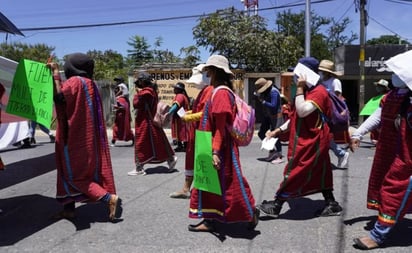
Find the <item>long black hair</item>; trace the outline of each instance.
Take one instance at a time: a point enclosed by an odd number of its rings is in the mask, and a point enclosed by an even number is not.
[[[214,72],[214,83],[211,84],[215,87],[216,87],[220,85],[224,85],[229,87],[232,91],[233,89],[233,84],[232,80],[233,76],[230,74],[226,73],[223,69],[212,66],[208,66],[207,68],[212,71]]]

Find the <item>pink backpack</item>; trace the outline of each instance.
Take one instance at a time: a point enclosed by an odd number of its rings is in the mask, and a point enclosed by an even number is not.
[[[229,88],[226,86],[219,86],[213,90],[212,97],[212,101],[214,95],[217,91],[221,89],[225,89],[229,91],[233,96],[232,104],[236,107],[236,113],[234,121],[232,126],[228,126],[228,129],[231,135],[238,146],[245,146],[249,145],[253,137],[254,133],[255,120],[256,120],[255,116],[255,112],[254,108],[249,105]]]

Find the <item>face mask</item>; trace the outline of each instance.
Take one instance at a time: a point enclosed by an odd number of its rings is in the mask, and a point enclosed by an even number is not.
[[[210,85],[210,78],[208,77],[206,72],[203,72],[202,75],[202,79],[199,85],[198,86],[199,89],[201,89],[208,85]]]
[[[400,79],[398,75],[394,74],[392,74],[392,83],[394,87],[399,88],[405,88],[406,86],[406,84]]]
[[[318,73],[320,77],[320,81],[321,79],[323,82],[324,78],[323,72],[320,72]]]

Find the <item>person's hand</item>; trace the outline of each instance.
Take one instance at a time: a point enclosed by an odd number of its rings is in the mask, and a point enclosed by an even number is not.
[[[279,135],[281,131],[280,128],[276,128],[275,130],[271,131],[267,131],[265,135],[267,138],[274,138],[278,135]]]
[[[61,73],[59,71],[59,67],[58,63],[54,62],[49,62],[51,63],[47,63],[46,66],[48,66],[51,70],[53,75],[57,75]]]
[[[221,161],[218,155],[217,154],[213,154],[212,158],[213,160],[213,165],[216,170],[219,170],[220,169],[220,165]]]
[[[297,84],[296,84],[298,88],[302,88],[305,89],[306,87],[306,76],[302,75],[300,75],[297,80]]]
[[[359,148],[360,144],[360,140],[356,138],[351,138],[349,146],[350,149],[353,153],[355,150],[355,149]]]

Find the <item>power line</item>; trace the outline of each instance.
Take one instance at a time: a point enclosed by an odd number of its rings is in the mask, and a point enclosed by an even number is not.
[[[204,17],[214,13],[210,13],[208,14],[204,14],[192,15],[182,16],[170,17],[154,19],[142,20],[128,21],[118,22],[102,23],[83,25],[79,25],[57,26],[53,26],[29,28],[20,28],[19,31],[35,31],[58,30],[62,30],[82,28],[102,27],[113,26],[136,24],[149,23],[166,21],[186,19],[190,19]],[[293,7],[305,5],[305,3],[294,3],[292,4],[288,4],[280,6],[264,8],[260,9],[260,11],[266,11],[276,9],[280,9]],[[317,1],[313,1],[312,4],[316,4],[333,1],[334,0],[319,0]]]
[[[398,37],[405,39],[407,41],[410,39],[406,38],[405,38],[400,35],[394,31],[387,27],[381,23],[377,21],[377,20],[370,16],[367,17],[369,18],[374,21],[374,22],[378,24],[390,32],[394,34]]]

